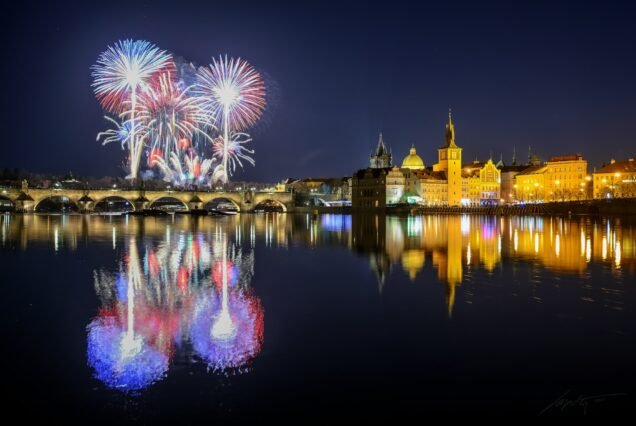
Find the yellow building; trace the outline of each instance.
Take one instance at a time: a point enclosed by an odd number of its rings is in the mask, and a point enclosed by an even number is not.
[[[462,205],[469,206],[490,205],[499,203],[501,182],[500,171],[490,158],[486,163],[476,161],[462,168],[462,177],[463,181],[462,188]]]
[[[586,198],[587,172],[587,161],[579,154],[575,155],[552,157],[549,161],[542,165],[531,166],[522,171],[515,176],[515,189],[516,199],[520,201],[533,202],[566,201]]]
[[[553,157],[546,163],[545,190],[546,201],[565,201],[584,199],[587,171],[587,162],[580,154],[574,155]]]
[[[543,202],[545,199],[545,184],[546,166],[540,165],[542,166],[531,166],[516,175],[514,187],[515,191],[515,197],[518,201],[527,202]]]
[[[599,170],[593,173],[593,194],[594,198],[613,198],[636,197],[636,161],[632,158],[625,161],[616,161],[612,159],[610,163]]]
[[[444,206],[448,205],[448,184],[444,172],[434,172],[422,171],[415,174],[419,185],[419,193],[422,200],[421,203],[428,206]]]
[[[442,147],[438,148],[438,163],[433,166],[433,172],[441,171],[446,173],[447,183],[447,202],[449,206],[460,206],[462,197],[462,148],[458,147],[455,142],[455,132],[451,114],[449,110],[449,120],[446,126],[445,138],[447,143]]]

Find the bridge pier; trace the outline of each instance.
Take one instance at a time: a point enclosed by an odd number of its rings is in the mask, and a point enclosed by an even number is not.
[[[136,211],[142,211],[148,208],[149,208],[149,201],[145,196],[144,194],[140,194],[139,197],[132,201],[131,203]]]
[[[93,211],[95,206],[95,201],[90,197],[86,194],[84,194],[77,202],[78,207],[80,212],[83,213],[89,213]]]
[[[16,212],[30,213],[35,211],[36,204],[31,196],[23,191],[22,190],[14,201],[15,209]]]

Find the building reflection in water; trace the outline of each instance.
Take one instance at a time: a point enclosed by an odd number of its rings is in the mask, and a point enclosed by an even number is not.
[[[244,366],[259,353],[263,341],[264,319],[262,304],[249,288],[253,270],[253,251],[245,255],[240,247],[230,243],[227,233],[221,228],[209,237],[202,233],[177,231],[164,224],[166,231],[164,239],[149,239],[143,244],[134,236],[127,237],[123,259],[116,274],[106,270],[95,271],[95,287],[102,305],[97,316],[88,326],[88,361],[98,379],[110,387],[130,391],[138,391],[163,378],[178,351],[191,351],[213,371],[224,371]]]
[[[379,293],[383,292],[390,271],[396,267],[403,270],[412,282],[424,281],[422,271],[426,266],[433,267],[445,290],[448,313],[452,315],[458,289],[469,275],[481,270],[491,273],[501,266],[503,259],[525,263],[537,269],[584,276],[594,263],[608,269],[616,278],[627,272],[632,277],[636,272],[636,225],[625,218],[571,217],[455,216],[451,215],[425,216],[263,214],[218,218],[181,216],[166,219],[120,218],[88,216],[1,215],[2,246],[13,245],[26,250],[30,244],[48,244],[52,250],[75,250],[90,241],[102,241],[115,249],[125,243],[126,258],[116,275],[101,271],[97,274],[98,292],[104,303],[101,324],[107,332],[114,335],[113,327],[117,326],[134,352],[138,350],[138,332],[150,345],[145,353],[140,345],[139,356],[150,358],[156,375],[163,368],[162,353],[170,361],[175,345],[191,338],[198,355],[214,369],[237,366],[257,353],[262,336],[262,308],[248,290],[254,255],[242,255],[239,247],[255,247],[258,243],[287,250],[291,245],[314,246],[343,246],[368,259],[371,268],[376,274]],[[216,323],[218,336],[226,336],[245,355],[232,354],[227,345],[202,330],[214,328]],[[128,304],[128,283],[132,283],[134,304]],[[128,325],[129,309],[134,309],[133,329]],[[233,321],[228,329],[228,310]],[[224,252],[230,262],[223,266]],[[139,267],[132,267],[139,256]],[[156,246],[145,241],[160,241]],[[220,284],[227,281],[227,290]]]
[[[449,316],[453,311],[457,287],[461,285],[465,271],[471,269],[482,269],[488,272],[494,271],[505,258],[538,266],[544,269],[564,274],[583,274],[591,263],[600,263],[612,269],[614,274],[620,274],[626,267],[632,275],[636,267],[636,228],[633,223],[623,225],[624,219],[616,218],[504,217],[490,216],[390,216],[353,216],[352,227],[352,250],[369,255],[371,268],[376,272],[380,293],[383,288],[388,270],[394,265],[400,265],[411,281],[415,281],[428,259],[436,270],[438,278],[446,287],[446,300]]]

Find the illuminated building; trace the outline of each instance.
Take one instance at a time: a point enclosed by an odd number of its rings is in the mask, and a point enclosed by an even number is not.
[[[610,163],[599,170],[593,173],[593,198],[609,198],[636,197],[636,161],[632,158],[625,161],[616,161],[612,159]]]
[[[404,175],[396,165],[387,173],[386,178],[386,203],[390,205],[399,203],[404,195],[405,179]]]
[[[516,195],[517,200],[531,202],[563,201],[576,200],[585,198],[585,190],[587,171],[587,162],[580,154],[574,155],[552,157],[549,161],[542,165],[531,166],[515,175]]]
[[[546,164],[547,168],[546,179],[546,183],[547,199],[551,201],[561,201],[576,200],[584,198],[584,186],[586,182],[587,170],[587,161],[583,159],[581,154],[574,155],[553,157]]]
[[[433,171],[438,171],[445,172],[447,183],[447,204],[451,206],[457,206],[461,205],[462,191],[462,176],[461,172],[462,166],[462,148],[458,147],[455,142],[455,132],[450,111],[445,133],[445,145],[438,149],[438,163],[433,166]]]
[[[500,171],[490,158],[486,163],[480,162],[476,160],[472,164],[466,165],[462,168],[462,205],[468,205],[473,206],[498,204],[500,197]]]
[[[515,196],[517,200],[527,202],[544,202],[544,195],[546,166],[530,166],[515,176]]]
[[[425,170],[423,171],[417,171],[413,173],[413,178],[416,182],[416,186],[419,190],[417,192],[421,199],[421,204],[429,206],[443,206],[448,205],[448,187],[445,173],[440,171],[433,171]]]
[[[451,114],[449,113],[448,122],[445,127],[445,144],[438,149],[438,162],[431,167],[426,167],[424,162],[417,152],[415,146],[411,147],[400,168],[396,166],[391,168],[391,155],[381,136],[374,154],[370,157],[370,168],[357,171],[352,178],[352,207],[357,208],[376,209],[400,203],[417,204],[429,206],[473,206],[498,204],[500,199],[500,171],[491,159],[484,163],[478,162],[462,167],[462,149],[455,143],[455,132]]]

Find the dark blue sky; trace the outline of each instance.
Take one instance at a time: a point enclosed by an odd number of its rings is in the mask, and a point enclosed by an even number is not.
[[[270,2],[192,2],[184,1],[104,2],[76,5],[32,4],[23,0],[5,8],[0,17],[4,45],[2,105],[3,134],[0,166],[19,167],[38,172],[124,175],[120,168],[123,153],[115,144],[103,147],[94,137],[107,126],[90,86],[90,67],[107,45],[124,38],[144,38],[177,55],[204,65],[221,52],[243,57],[255,65],[275,85],[276,99],[263,122],[253,131],[256,167],[249,166],[235,178],[274,181],[286,177],[345,175],[368,164],[368,156],[381,130],[398,163],[414,143],[427,165],[434,163],[437,147],[442,143],[448,108],[452,106],[458,144],[464,148],[464,159],[498,157],[501,151],[508,162],[514,145],[520,158],[527,156],[528,144],[544,159],[554,155],[582,152],[593,167],[611,159],[636,155],[636,13],[625,4],[531,3],[445,2],[416,5],[391,0],[377,3],[300,2],[296,5]]]

